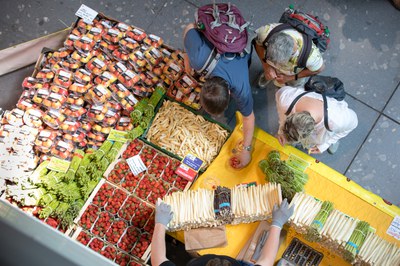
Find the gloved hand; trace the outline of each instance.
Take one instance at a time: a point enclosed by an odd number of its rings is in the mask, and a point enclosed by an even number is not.
[[[158,199],[156,205],[155,223],[158,223],[163,224],[166,228],[168,224],[171,221],[173,213],[172,213],[170,205],[165,203],[160,199]]]
[[[286,197],[282,202],[280,207],[278,207],[276,203],[275,206],[274,206],[272,214],[272,226],[275,226],[281,229],[283,226],[291,216],[293,214],[294,210],[294,204],[293,206],[289,208],[288,203]]]

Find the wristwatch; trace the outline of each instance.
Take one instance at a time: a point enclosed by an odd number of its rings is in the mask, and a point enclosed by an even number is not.
[[[244,150],[251,151],[252,150],[252,146],[250,145],[248,146],[244,146],[244,148],[243,146]]]

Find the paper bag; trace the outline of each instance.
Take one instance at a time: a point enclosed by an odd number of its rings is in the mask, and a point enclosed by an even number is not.
[[[224,246],[227,245],[227,242],[225,226],[218,226],[220,227],[204,228],[193,229],[184,232],[185,246],[186,251],[192,251]]]

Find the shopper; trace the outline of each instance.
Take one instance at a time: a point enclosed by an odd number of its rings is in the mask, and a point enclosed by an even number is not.
[[[305,149],[309,149],[309,153],[321,153],[327,150],[331,154],[335,153],[339,145],[339,139],[348,135],[351,131],[357,127],[358,121],[356,113],[352,110],[348,108],[348,104],[344,101],[339,101],[331,97],[327,97],[327,123],[329,130],[326,128],[324,120],[324,107],[322,95],[318,93],[314,92],[307,93],[298,100],[289,114],[285,114],[296,97],[304,92],[304,87],[295,87],[285,86],[276,92],[276,105],[279,118],[279,129],[277,137],[281,145],[290,144],[301,144]]]
[[[221,57],[205,82],[200,95],[200,103],[205,111],[214,116],[218,116],[224,113],[228,106],[231,98],[235,100],[238,109],[243,116],[243,149],[237,157],[239,161],[238,168],[243,168],[251,161],[252,139],[254,131],[255,121],[253,110],[253,101],[249,79],[248,65],[251,57],[251,53],[239,55],[232,53],[224,53]],[[206,39],[202,33],[198,31],[196,25],[193,23],[186,26],[184,33],[185,59],[185,68],[187,73],[191,73],[193,69],[199,71],[203,66],[213,49],[213,45]]]
[[[300,53],[303,47],[303,39],[302,34],[295,29],[287,29],[274,33],[267,42],[266,47],[263,44],[272,29],[281,24],[282,23],[273,23],[261,27],[256,30],[257,36],[254,43],[257,54],[261,61],[263,68],[263,72],[258,79],[258,84],[261,88],[265,88],[272,79],[277,87],[281,87],[285,85],[296,86],[303,86],[307,80],[307,77],[320,73],[324,68],[324,64],[322,56],[318,48],[312,42],[311,51],[306,61],[305,68],[298,67]]]
[[[269,234],[264,246],[261,250],[261,253],[256,265],[266,266],[267,265],[273,265],[279,246],[279,241],[280,233],[282,228],[294,211],[294,206],[289,208],[286,198],[282,202],[280,207],[274,206],[272,217],[272,225],[269,231]],[[171,210],[171,206],[159,200],[156,205],[156,209],[155,226],[151,246],[152,253],[151,254],[151,264],[155,266],[173,266],[175,264],[167,259],[166,254],[165,234],[167,226],[173,216]],[[208,254],[192,260],[186,265],[194,266],[197,265],[201,266],[208,265],[220,266],[224,265],[241,266],[240,262],[230,257],[226,256]]]

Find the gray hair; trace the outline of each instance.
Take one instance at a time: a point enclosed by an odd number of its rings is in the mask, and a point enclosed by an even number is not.
[[[282,32],[278,32],[278,33],[273,34],[269,40],[268,43],[266,54],[266,59],[269,60],[274,63],[279,64],[286,64],[290,59],[292,55],[294,46],[294,39],[290,36],[289,35]]]
[[[313,131],[315,126],[315,121],[308,111],[304,111],[289,115],[286,119],[283,131],[288,142],[298,142],[303,140],[309,137]]]

